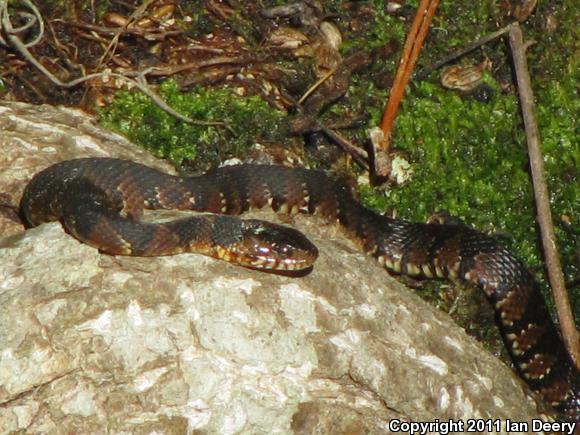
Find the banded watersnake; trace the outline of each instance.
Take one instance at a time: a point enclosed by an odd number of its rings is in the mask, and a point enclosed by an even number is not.
[[[580,383],[578,370],[570,359],[549,314],[537,284],[521,262],[497,241],[460,223],[413,223],[380,215],[362,206],[355,198],[350,188],[318,171],[259,165],[226,166],[199,177],[187,178],[172,176],[133,162],[107,158],[89,158],[66,161],[52,166],[38,173],[26,187],[21,203],[22,213],[31,226],[60,219],[67,230],[80,240],[110,254],[150,256],[169,255],[184,252],[197,252],[251,267],[273,269],[302,269],[311,267],[318,254],[316,247],[302,234],[293,229],[260,221],[240,219],[234,216],[253,208],[269,206],[276,212],[317,214],[332,222],[338,222],[366,253],[374,257],[387,269],[395,273],[432,278],[449,278],[472,284],[482,289],[495,310],[501,331],[516,368],[532,389],[539,391],[546,401],[575,421],[580,420]],[[219,215],[201,215],[164,223],[148,223],[139,221],[143,208],[191,210],[210,212]]]

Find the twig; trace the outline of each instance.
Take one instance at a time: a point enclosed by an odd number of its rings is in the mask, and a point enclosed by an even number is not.
[[[505,27],[485,36],[461,49],[446,56],[434,64],[419,71],[416,75],[416,80],[424,80],[432,72],[452,61],[453,61],[494,40],[502,36],[510,30],[511,24]]]
[[[534,102],[521,29],[518,23],[510,25],[509,38],[518,86],[520,101],[525,128],[537,211],[538,220],[544,252],[546,266],[551,287],[554,297],[564,343],[573,361],[580,369],[580,341],[567,295],[564,278],[556,245],[549,200],[549,194],[545,178],[543,159],[539,144],[539,132],[535,117]]]
[[[68,25],[82,29],[93,31],[100,34],[107,35],[112,35],[115,37],[119,37],[116,35],[129,35],[141,37],[149,41],[166,39],[168,37],[183,34],[183,30],[167,30],[157,31],[154,29],[143,29],[132,27],[110,27],[100,26],[79,22],[77,23],[65,23]]]
[[[155,0],[147,0],[135,10],[128,19],[124,26],[120,27],[114,35],[97,64],[99,66],[103,64],[108,56],[112,57],[116,49],[120,37],[123,32],[126,31],[129,25],[140,18],[145,12],[148,8]]]
[[[148,69],[147,76],[168,76],[184,72],[190,70],[201,69],[215,66],[230,65],[246,65],[256,59],[249,57],[239,57],[217,56],[206,60],[186,63],[184,64],[161,67],[152,67]]]
[[[38,24],[38,32],[34,38],[23,46],[30,47],[36,45],[42,39],[44,31],[44,22],[37,8],[28,0],[24,0],[24,2],[32,11],[32,13],[27,12],[23,12],[19,15],[26,19],[26,23],[19,27],[14,28],[9,20],[8,5],[8,0],[0,0],[0,18],[2,21],[2,25],[9,38],[12,33],[14,35],[29,29]],[[0,44],[4,45],[8,45],[5,41],[0,33]],[[8,24],[6,27],[5,23],[5,18]]]
[[[44,23],[38,9],[28,0],[24,0],[24,4],[33,11],[34,20],[37,22],[39,27],[38,34],[33,41],[26,43],[22,42],[16,34],[22,29],[20,28],[14,28],[11,23],[8,8],[7,0],[0,0],[0,27],[4,29],[9,43],[18,50],[21,55],[29,62],[38,69],[52,81],[56,85],[67,88],[75,86],[85,81],[98,77],[102,77],[102,73],[97,73],[82,77],[65,83],[58,79],[39,62],[34,57],[27,48],[39,42],[43,35],[44,31]],[[8,45],[5,40],[0,39],[0,43],[4,45]]]
[[[185,122],[196,125],[217,126],[224,126],[231,130],[225,123],[216,121],[202,121],[192,119],[181,114],[170,107],[159,95],[154,92],[148,84],[145,78],[149,70],[129,73],[136,77],[133,79],[125,75],[109,72],[93,73],[67,82],[63,82],[55,76],[38,61],[27,48],[39,42],[44,32],[44,23],[39,11],[30,0],[23,0],[23,3],[33,11],[32,15],[28,13],[26,15],[29,19],[37,22],[39,27],[38,34],[31,42],[26,43],[22,42],[16,34],[24,28],[30,28],[30,22],[19,28],[14,28],[11,23],[8,8],[7,0],[0,0],[0,26],[6,34],[9,44],[13,46],[20,54],[26,60],[35,67],[53,83],[60,87],[67,88],[71,88],[92,79],[103,79],[109,77],[119,78],[138,88],[142,92],[146,95],[163,110],[175,117]],[[0,44],[7,45],[8,44],[0,35]]]
[[[319,86],[327,80],[337,71],[338,67],[334,67],[326,74],[310,87],[302,96],[298,101],[298,104],[302,104]]]
[[[420,4],[409,32],[404,47],[401,62],[398,69],[391,89],[391,93],[381,121],[380,128],[383,133],[381,142],[375,150],[375,173],[381,177],[388,175],[388,168],[390,168],[389,159],[384,157],[387,156],[390,144],[390,136],[393,124],[395,119],[407,85],[409,81],[417,60],[432,19],[438,6],[439,0],[421,0]]]
[[[402,100],[403,95],[415,64],[431,20],[439,0],[421,0],[421,1],[405,43],[401,62],[397,71],[389,100],[380,125],[381,129],[384,133],[387,141],[399,106]]]
[[[206,121],[194,120],[176,111],[172,108],[156,93],[151,89],[147,82],[145,77],[147,73],[147,69],[137,76],[135,80],[133,80],[125,76],[113,73],[109,74],[112,76],[121,78],[128,81],[133,84],[146,95],[163,110],[169,114],[188,123],[207,126],[222,126],[227,128],[231,133],[233,130],[223,122],[217,121]]]
[[[354,158],[356,162],[360,164],[363,168],[367,170],[369,169],[368,156],[367,152],[357,147],[351,143],[345,138],[334,130],[327,127],[320,125],[320,131],[321,131],[334,142],[342,148],[346,152]]]

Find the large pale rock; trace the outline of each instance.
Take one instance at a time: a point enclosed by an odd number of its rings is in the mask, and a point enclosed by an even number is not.
[[[358,251],[335,228],[310,217],[298,217],[294,223],[317,243],[321,253],[312,274],[298,278],[255,272],[194,254],[157,258],[134,258],[103,255],[66,234],[57,222],[25,231],[18,224],[6,223],[0,245],[0,432],[12,431],[70,433],[318,433],[389,433],[389,420],[425,421],[478,418],[496,418],[528,421],[538,417],[535,404],[511,370],[481,348],[445,315],[425,303]],[[15,205],[30,175],[54,162],[80,156],[118,156],[166,168],[119,137],[96,128],[88,116],[74,110],[0,103],[0,184]]]

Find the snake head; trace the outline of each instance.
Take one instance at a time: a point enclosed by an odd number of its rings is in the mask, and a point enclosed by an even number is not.
[[[241,228],[243,237],[236,243],[229,246],[232,261],[244,266],[259,269],[285,271],[298,271],[310,268],[318,257],[318,248],[300,232],[291,228],[258,220],[243,220]]]

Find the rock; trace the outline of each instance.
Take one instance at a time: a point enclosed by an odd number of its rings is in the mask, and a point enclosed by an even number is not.
[[[456,326],[448,316],[430,306],[362,254],[335,227],[308,216],[298,216],[293,223],[316,243],[321,253],[312,273],[299,279],[245,269],[195,254],[153,258],[114,257],[102,254],[66,234],[58,222],[26,230],[12,221],[1,226],[0,255],[0,424],[3,431],[78,433],[306,433],[388,433],[390,420],[423,421],[478,418],[526,421],[539,417],[536,404],[515,374]],[[30,175],[56,161],[85,156],[121,156],[168,170],[164,165],[118,136],[99,129],[87,115],[68,109],[3,102],[0,106],[0,184],[15,206]],[[276,219],[271,212],[254,214]]]

